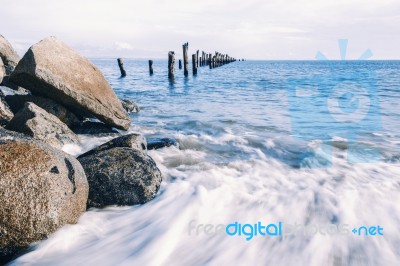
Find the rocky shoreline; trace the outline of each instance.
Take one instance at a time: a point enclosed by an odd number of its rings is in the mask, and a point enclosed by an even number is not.
[[[54,37],[46,38],[32,46],[21,59],[6,39],[0,35],[0,238],[0,262],[6,262],[18,255],[35,242],[45,239],[65,224],[73,224],[77,222],[81,214],[91,207],[101,208],[110,205],[126,205],[143,204],[155,197],[162,181],[162,176],[153,159],[147,155],[148,143],[142,134],[122,134],[132,125],[128,112],[139,112],[139,107],[130,100],[118,98],[100,70],[88,60]],[[79,144],[80,140],[77,134],[112,135],[114,139],[76,158],[62,151],[62,147],[67,144]],[[149,140],[149,150],[178,144],[172,139]]]

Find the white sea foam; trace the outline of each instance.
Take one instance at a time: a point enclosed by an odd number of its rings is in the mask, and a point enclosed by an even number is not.
[[[334,167],[323,169],[295,169],[276,159],[267,156],[257,148],[249,159],[220,164],[209,162],[206,151],[196,148],[203,142],[226,144],[236,140],[238,146],[246,142],[230,134],[213,139],[208,136],[186,136],[178,133],[176,137],[185,148],[181,150],[174,147],[149,152],[163,173],[164,180],[158,196],[145,205],[129,207],[110,207],[100,210],[94,209],[85,213],[76,225],[68,225],[59,230],[47,240],[39,243],[33,251],[17,259],[13,264],[46,265],[218,265],[225,264],[252,265],[396,265],[400,258],[398,225],[400,221],[400,193],[400,166],[395,164],[347,164],[344,156],[335,156]],[[242,237],[232,237],[225,235],[189,235],[189,224],[192,220],[196,223],[227,224],[237,221],[244,223],[254,223],[261,221],[268,223],[282,221],[286,223],[319,224],[342,223],[354,227],[364,225],[380,225],[384,227],[384,236],[325,236],[321,235],[280,238],[258,236],[249,241]],[[105,139],[90,139],[78,153],[107,140]],[[273,148],[272,140],[267,140],[266,145]],[[335,155],[340,155],[346,152],[339,149]]]

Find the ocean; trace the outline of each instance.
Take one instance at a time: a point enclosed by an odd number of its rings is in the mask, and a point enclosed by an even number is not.
[[[131,114],[132,125],[128,132],[139,132],[148,137],[168,137],[177,139],[180,148],[170,147],[148,152],[163,174],[163,182],[157,197],[144,205],[123,207],[110,206],[104,209],[91,209],[82,216],[77,224],[64,226],[48,239],[33,246],[30,252],[18,258],[11,264],[49,265],[313,265],[400,265],[400,164],[400,61],[239,61],[211,70],[207,67],[198,68],[198,76],[185,78],[176,65],[175,81],[169,81],[167,77],[167,61],[154,59],[154,76],[149,76],[147,60],[125,60],[126,78],[120,78],[116,59],[93,59],[119,96],[134,100],[141,108],[141,112]],[[110,139],[80,136],[83,145],[65,147],[65,151],[78,155]],[[283,233],[263,235],[253,226],[259,222],[270,225],[283,224]],[[225,231],[226,225],[232,225],[231,236]],[[239,229],[239,225],[249,224],[246,229]]]

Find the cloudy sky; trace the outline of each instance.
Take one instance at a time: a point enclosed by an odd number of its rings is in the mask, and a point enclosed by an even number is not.
[[[47,36],[53,35],[58,37],[88,57],[101,57],[166,58],[168,50],[173,50],[180,56],[183,42],[189,41],[189,50],[218,51],[242,58],[253,59],[314,59],[317,51],[321,51],[328,57],[334,59],[340,58],[337,39],[349,39],[348,48],[348,59],[355,59],[368,48],[372,49],[374,59],[400,59],[400,0],[199,0],[75,0],[0,0],[0,33],[10,41],[21,55],[34,43]]]

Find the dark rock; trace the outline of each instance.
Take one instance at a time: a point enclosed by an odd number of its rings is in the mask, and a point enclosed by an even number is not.
[[[4,86],[16,91],[23,92],[25,93],[23,94],[29,94],[31,93],[27,90],[17,85],[10,81],[9,80],[9,76],[7,75],[5,76],[4,76],[3,80],[0,84],[2,85],[0,86]]]
[[[0,261],[10,257],[34,242],[45,239],[56,230],[66,224],[73,224],[77,222],[79,217],[86,209],[88,193],[88,183],[83,168],[75,158],[46,144],[21,134],[5,130],[0,128]]]
[[[76,134],[99,135],[99,136],[116,135],[120,135],[120,133],[116,130],[109,126],[103,123],[99,122],[87,121],[85,121],[78,124],[76,124],[71,127],[72,131]]]
[[[179,147],[179,146],[178,142],[174,139],[170,138],[151,138],[147,139],[147,149],[150,150],[158,149],[166,147],[174,146]]]
[[[103,207],[109,205],[129,205],[142,204],[154,198],[160,186],[162,180],[161,173],[152,158],[140,151],[125,147],[118,147],[100,151],[84,157],[78,158],[82,165],[88,178],[89,186],[89,192],[88,207]]]
[[[17,64],[20,59],[19,55],[16,52],[8,41],[1,35],[0,36],[0,57],[2,60],[4,64],[7,76],[8,75],[10,75],[13,71]]]
[[[39,96],[27,95],[14,95],[12,96],[7,96],[5,99],[14,114],[23,108],[26,102],[31,102],[35,104],[49,113],[55,116],[65,124],[70,127],[75,124],[79,124],[81,121],[77,117],[77,116],[63,106],[57,103],[50,99],[44,98]]]
[[[79,140],[77,136],[63,123],[58,118],[53,115],[48,113],[44,110],[33,103],[28,102],[24,104],[24,108],[19,111],[7,125],[6,129],[26,134],[36,139],[41,140],[54,147],[61,149],[63,145],[73,143],[78,144]]]
[[[12,119],[14,115],[10,109],[8,105],[4,99],[4,95],[0,90],[0,127],[3,126],[4,126]]]
[[[135,103],[127,99],[120,99],[123,107],[127,113],[139,112],[140,110],[139,106]]]
[[[115,138],[89,151],[79,156],[78,158],[83,158],[83,157],[91,155],[95,153],[117,147],[126,147],[134,149],[140,151],[146,151],[147,149],[147,143],[145,138],[143,135],[134,133]]]
[[[65,44],[53,37],[49,37],[32,46],[20,61],[10,77],[10,81],[29,90],[34,94],[52,99],[77,114],[84,116],[91,113],[101,121],[111,126],[125,130],[129,128],[130,124],[130,118],[123,108],[121,103],[99,69],[88,60],[77,53]]]

